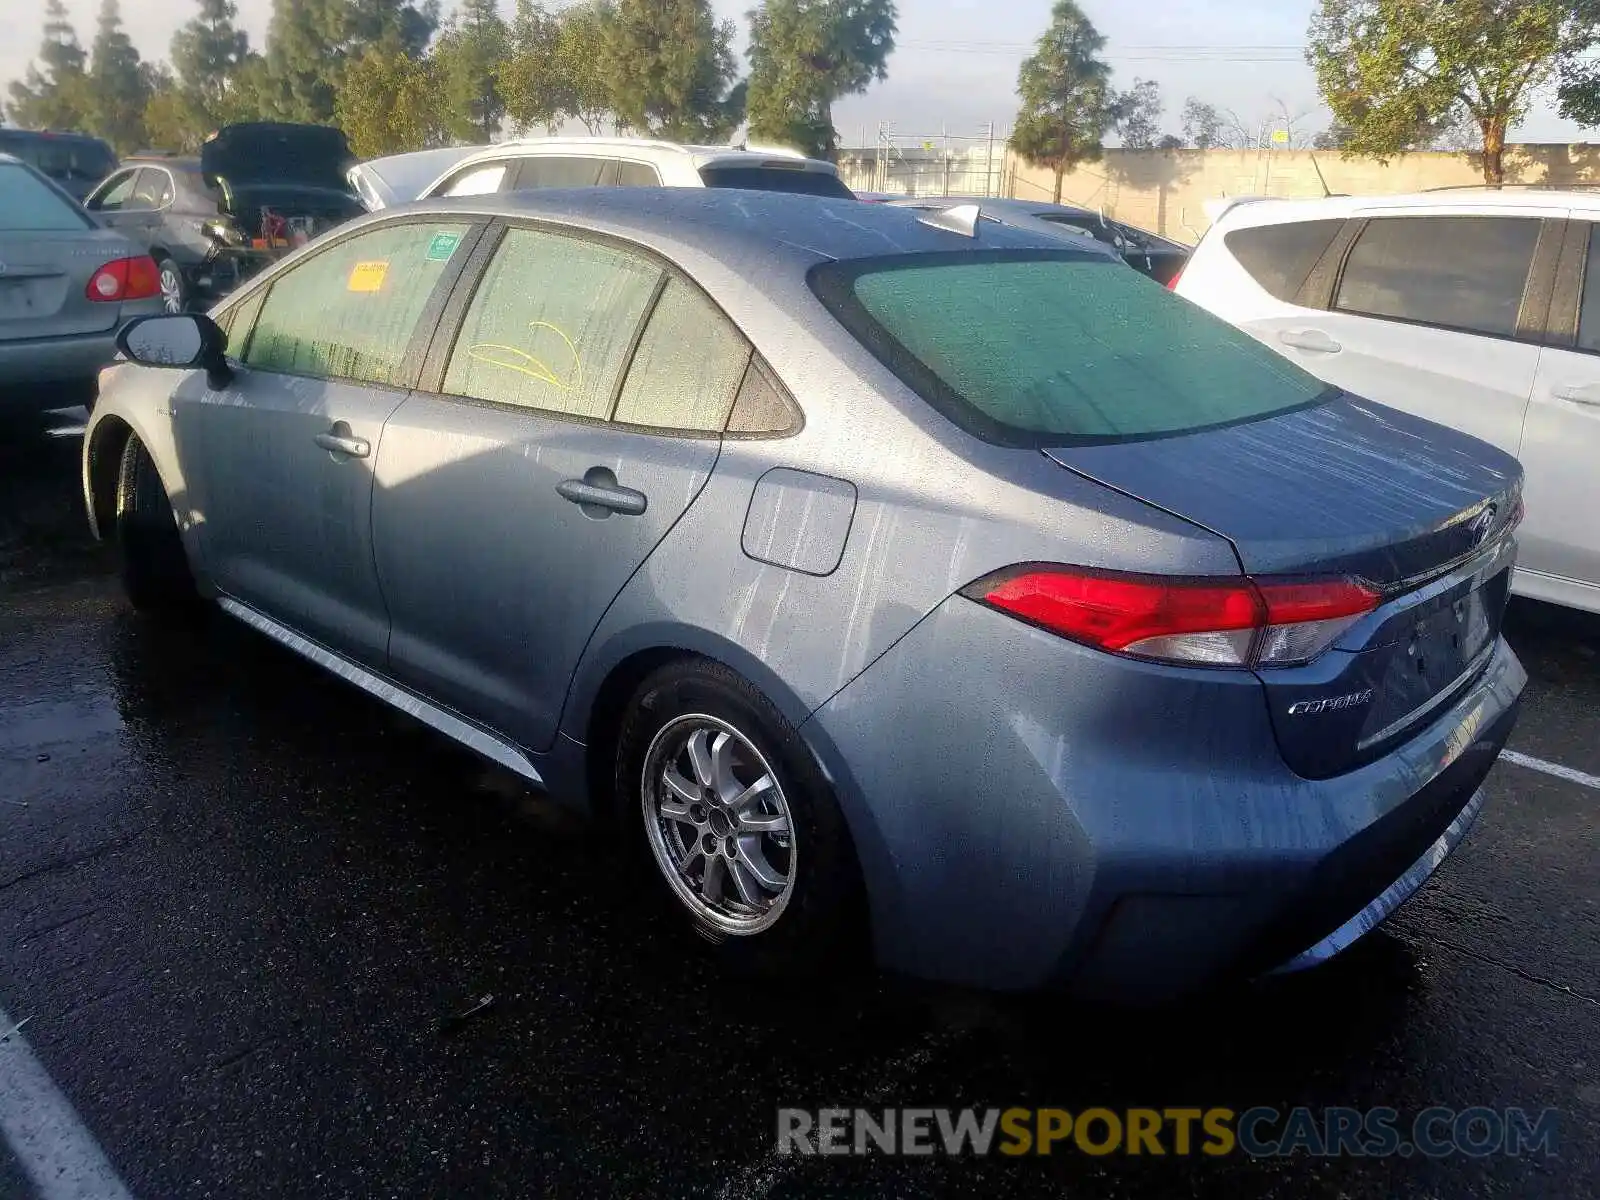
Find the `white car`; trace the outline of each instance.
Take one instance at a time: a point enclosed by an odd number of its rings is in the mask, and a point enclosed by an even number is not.
[[[347,181],[370,212],[415,200],[441,173],[480,149],[476,146],[427,149],[375,158],[350,167],[346,174]]]
[[[593,137],[520,139],[486,146],[446,171],[420,193],[423,198],[484,194],[551,188],[622,186],[713,187],[801,193],[846,199],[854,198],[831,163],[806,157],[792,150],[756,147],[683,145],[647,139]]]
[[[1406,196],[1241,201],[1222,207],[1174,287],[1178,293],[1231,322],[1314,374],[1350,392],[1473,434],[1521,458],[1526,471],[1526,514],[1514,592],[1600,613],[1600,193],[1463,189]]]

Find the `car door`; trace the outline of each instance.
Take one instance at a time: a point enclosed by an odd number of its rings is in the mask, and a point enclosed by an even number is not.
[[[373,521],[379,576],[391,617],[391,675],[532,751],[547,749],[555,737],[565,693],[584,646],[609,604],[700,492],[717,460],[722,430],[750,355],[749,345],[697,290],[643,253],[573,235],[513,226],[505,230],[452,338],[447,328],[436,339],[422,385],[389,420],[379,452]]]
[[[1316,375],[1351,392],[1467,432],[1516,454],[1539,355],[1543,316],[1528,286],[1544,222],[1529,216],[1378,215],[1365,219],[1348,251],[1326,310],[1292,309],[1252,323],[1250,331]]]
[[[1520,536],[1519,589],[1600,612],[1600,437],[1600,223],[1574,219],[1563,256],[1583,261],[1582,271],[1560,272],[1563,279],[1582,279],[1581,295],[1565,295],[1566,284],[1560,285],[1552,314],[1552,342],[1542,352],[1524,429],[1520,456],[1526,469],[1525,497],[1526,515]]]
[[[240,347],[234,381],[214,391],[197,372],[174,394],[174,421],[186,470],[198,474],[201,548],[207,571],[219,590],[302,634],[363,662],[381,667],[387,653],[388,621],[374,568],[371,535],[373,470],[385,420],[404,400],[421,360],[422,347],[469,246],[470,222],[401,218],[339,240],[300,260],[239,301],[229,323],[230,343]]]

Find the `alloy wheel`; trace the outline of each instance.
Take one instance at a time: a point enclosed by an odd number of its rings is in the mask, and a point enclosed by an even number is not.
[[[164,310],[169,313],[183,313],[185,306],[182,280],[177,270],[171,267],[160,270],[159,281]]]
[[[676,896],[702,924],[722,933],[745,937],[768,929],[779,919],[793,892],[796,867],[794,824],[786,797],[773,769],[752,742],[732,725],[709,715],[691,714],[670,720],[654,737],[643,761],[641,796],[647,836],[656,861]]]

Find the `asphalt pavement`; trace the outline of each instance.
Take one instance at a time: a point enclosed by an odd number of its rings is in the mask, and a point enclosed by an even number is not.
[[[598,835],[481,761],[220,616],[196,633],[153,628],[125,608],[109,554],[89,541],[77,488],[78,438],[63,417],[0,428],[0,1007],[61,1101],[33,1111],[100,1153],[132,1197],[848,1196],[1291,1197],[1594,1197],[1600,1188],[1600,790],[1530,766],[1498,764],[1479,825],[1426,888],[1382,929],[1326,969],[1157,1012],[1109,1012],[1049,997],[982,997],[857,975],[786,989],[708,968]],[[1046,1158],[798,1158],[774,1153],[779,1107],[1129,1106],[1559,1109],[1556,1155],[1227,1158],[1091,1155],[1066,1147]],[[1514,748],[1530,759],[1600,776],[1600,621],[1516,602],[1508,634],[1532,675]],[[28,1177],[0,1137],[0,1198],[65,1195]]]

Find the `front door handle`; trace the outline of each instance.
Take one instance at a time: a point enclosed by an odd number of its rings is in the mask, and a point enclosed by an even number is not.
[[[314,440],[318,446],[332,453],[355,458],[368,458],[371,451],[370,442],[365,439],[348,435],[348,426],[344,426],[346,432],[331,431],[315,435]]]
[[[1554,389],[1554,395],[1559,399],[1587,407],[1600,407],[1600,385],[1595,384],[1562,386]]]
[[[1286,330],[1279,333],[1279,340],[1286,346],[1314,353],[1339,353],[1343,347],[1325,332],[1317,329],[1304,330]]]
[[[556,485],[556,491],[565,499],[580,506],[586,515],[598,518],[608,517],[613,512],[630,516],[641,516],[647,511],[647,498],[644,493],[618,484],[614,474],[606,468],[591,468],[582,479],[564,479]]]

